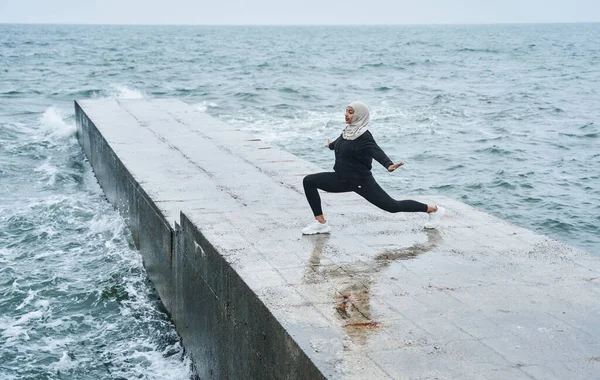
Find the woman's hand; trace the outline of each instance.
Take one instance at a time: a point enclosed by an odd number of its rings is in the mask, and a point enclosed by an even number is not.
[[[331,143],[330,139],[327,140],[327,145],[326,143],[325,147],[329,148],[329,147]]]
[[[387,169],[388,169],[389,172],[392,172],[401,166],[405,165],[404,164],[404,162],[398,162],[400,163],[390,165]]]

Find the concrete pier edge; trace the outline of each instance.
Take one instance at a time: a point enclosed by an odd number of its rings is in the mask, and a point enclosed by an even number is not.
[[[201,378],[238,378],[242,375],[257,379],[273,378],[316,379],[325,378],[272,315],[264,304],[253,293],[191,221],[181,211],[180,222],[172,228],[161,211],[123,164],[76,100],[75,103],[78,138],[99,182],[108,200],[123,216],[132,233],[133,240],[144,259],[144,265],[166,310],[173,320],[186,348],[190,351],[197,372]]]

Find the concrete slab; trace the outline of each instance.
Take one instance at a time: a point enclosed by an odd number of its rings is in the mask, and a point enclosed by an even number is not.
[[[310,378],[353,379],[546,379],[550,378],[591,379],[600,369],[600,259],[504,221],[460,202],[441,196],[416,197],[420,201],[444,205],[448,211],[439,230],[423,231],[424,214],[389,214],[374,207],[355,194],[323,194],[323,207],[334,230],[330,236],[301,236],[300,229],[313,218],[302,191],[302,176],[324,170],[223,123],[177,100],[95,100],[77,101],[76,110],[80,141],[108,198],[131,220],[132,231],[152,269],[149,273],[174,320],[201,378]],[[146,224],[135,212],[150,207],[172,230],[152,227],[161,237],[142,231]],[[161,255],[145,253],[144,246],[166,251]],[[392,194],[398,198],[414,198],[399,194]]]

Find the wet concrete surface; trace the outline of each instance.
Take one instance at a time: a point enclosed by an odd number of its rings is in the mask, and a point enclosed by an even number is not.
[[[95,100],[79,101],[78,130],[85,136],[83,124],[92,120],[105,142],[79,137],[105,193],[131,223],[133,236],[141,235],[140,250],[154,271],[148,271],[196,364],[201,378],[234,378],[243,373],[253,378],[414,379],[600,379],[600,259],[554,240],[500,220],[460,202],[441,196],[416,197],[420,202],[441,204],[448,210],[438,230],[423,230],[426,214],[388,214],[353,194],[322,194],[324,211],[334,231],[330,235],[302,236],[300,230],[313,219],[301,187],[304,175],[324,170],[223,123],[177,100]],[[153,219],[152,210],[172,232]],[[166,246],[167,233],[172,233],[171,246]],[[391,194],[397,198],[415,198],[402,194]],[[144,231],[149,217],[151,232]],[[115,157],[101,153],[109,148]]]

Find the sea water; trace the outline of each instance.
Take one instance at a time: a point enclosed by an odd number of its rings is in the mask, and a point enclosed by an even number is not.
[[[391,174],[375,163],[374,176],[395,198],[409,198],[413,195],[442,194],[599,256],[600,246],[600,24],[551,24],[537,25],[302,27],[101,26],[0,25],[0,376],[4,379],[181,379],[191,376],[190,364],[172,324],[159,302],[122,218],[106,200],[76,139],[73,100],[89,98],[175,98],[331,171],[333,158],[324,141],[336,138],[344,125],[344,107],[358,99],[370,105],[372,115],[370,128],[376,140],[393,161],[407,164]],[[307,223],[312,218],[307,205]]]

